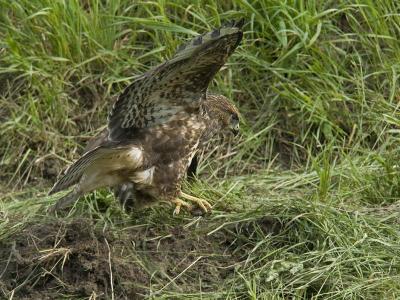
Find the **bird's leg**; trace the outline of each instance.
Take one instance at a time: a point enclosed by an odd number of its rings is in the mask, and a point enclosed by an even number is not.
[[[181,191],[180,193],[180,197],[181,197],[188,200],[196,203],[207,213],[208,211],[207,206],[210,210],[211,212],[212,208],[211,204],[206,201],[206,200],[194,197],[190,195],[186,194]]]
[[[190,204],[186,203],[185,201],[181,200],[178,198],[174,200],[172,200],[172,203],[175,203],[176,205],[175,209],[173,213],[174,216],[179,214],[181,206],[183,206],[187,208],[190,208]]]

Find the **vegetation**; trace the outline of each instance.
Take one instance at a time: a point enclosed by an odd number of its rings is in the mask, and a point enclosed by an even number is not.
[[[79,259],[78,250],[72,246],[41,248],[38,240],[36,250],[22,251],[21,239],[37,236],[29,231],[36,226],[65,226],[87,218],[87,227],[113,234],[108,249],[111,283],[100,299],[134,298],[117,289],[117,285],[140,288],[135,295],[155,299],[398,299],[400,294],[400,231],[398,219],[400,211],[400,175],[398,171],[400,119],[399,75],[400,71],[400,3],[396,1],[349,0],[321,1],[238,0],[230,2],[181,0],[173,2],[158,0],[150,2],[79,0],[8,0],[0,2],[0,230],[1,267],[16,265],[15,248],[22,257],[18,275],[0,267],[0,295],[7,299],[32,296],[36,286],[46,286],[42,281],[56,276],[60,287],[43,291],[48,299],[94,299],[93,290],[69,292],[63,288],[67,279],[59,277],[70,261]],[[57,218],[46,216],[46,212],[59,196],[45,196],[60,171],[79,156],[89,139],[105,126],[107,111],[119,93],[136,77],[170,56],[188,38],[241,17],[245,18],[244,39],[231,59],[215,78],[210,89],[231,98],[241,113],[241,131],[238,137],[216,138],[201,156],[197,180],[184,186],[187,192],[210,200],[214,207],[213,215],[202,216],[186,213],[173,218],[171,206],[162,204],[126,215],[119,207],[108,190],[98,191],[82,198],[73,206],[59,212]],[[145,282],[119,280],[122,276],[114,266],[119,261],[128,266],[137,265]],[[182,239],[193,247],[180,256]],[[139,235],[136,228],[141,228],[152,235]],[[175,233],[177,228],[183,229],[184,236]],[[159,258],[165,258],[164,268]]]

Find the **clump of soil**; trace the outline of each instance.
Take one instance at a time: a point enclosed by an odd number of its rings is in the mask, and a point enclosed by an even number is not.
[[[70,223],[58,222],[36,225],[26,229],[17,237],[11,245],[0,245],[0,289],[5,297],[9,298],[12,292],[19,299],[55,299],[77,297],[89,297],[93,299],[109,299],[113,294],[115,299],[139,299],[151,294],[156,296],[160,291],[198,292],[200,280],[202,292],[211,292],[222,288],[218,285],[235,272],[235,266],[241,263],[243,254],[238,251],[229,229],[218,231],[211,235],[194,232],[180,226],[172,227],[161,225],[154,227],[148,225],[138,226],[125,230],[103,231],[94,230],[92,224],[85,220],[75,220]]]

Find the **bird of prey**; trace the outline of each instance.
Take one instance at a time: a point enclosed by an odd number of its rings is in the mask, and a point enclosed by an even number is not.
[[[81,158],[69,166],[50,191],[50,195],[69,188],[75,185],[74,189],[67,195],[59,199],[49,212],[50,213],[74,201],[84,194],[101,188],[114,187],[115,196],[126,209],[130,204],[128,198],[143,203],[154,203],[161,200],[170,202],[175,204],[174,214],[179,214],[181,207],[191,207],[182,198],[198,204],[206,212],[211,211],[212,207],[207,201],[184,193],[180,188],[186,171],[196,153],[204,147],[214,135],[226,129],[231,129],[236,136],[239,129],[239,111],[229,99],[221,95],[207,93],[208,86],[215,75],[227,61],[241,41],[243,34],[240,30],[245,22],[242,18],[238,23],[232,22],[222,27],[195,37],[180,47],[169,60],[149,70],[135,80],[120,94],[108,115],[108,126],[88,146]]]

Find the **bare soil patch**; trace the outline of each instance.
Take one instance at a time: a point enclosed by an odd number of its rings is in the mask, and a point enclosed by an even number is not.
[[[279,233],[280,226],[273,220],[264,218],[257,222],[235,225],[208,235],[197,227],[195,232],[181,226],[171,228],[162,224],[156,227],[147,225],[133,227],[125,230],[101,231],[93,229],[93,225],[86,220],[76,220],[69,223],[57,221],[28,227],[9,243],[0,246],[0,290],[7,299],[13,293],[15,299],[51,299],[87,297],[94,299],[109,299],[114,294],[115,299],[141,299],[150,294],[155,295],[164,291],[172,291],[190,293],[215,291],[221,288],[220,284],[229,276],[233,276],[236,268],[246,257],[246,247],[234,237],[240,231],[246,231],[251,236],[256,227],[267,234]],[[203,226],[210,226],[205,219]]]

